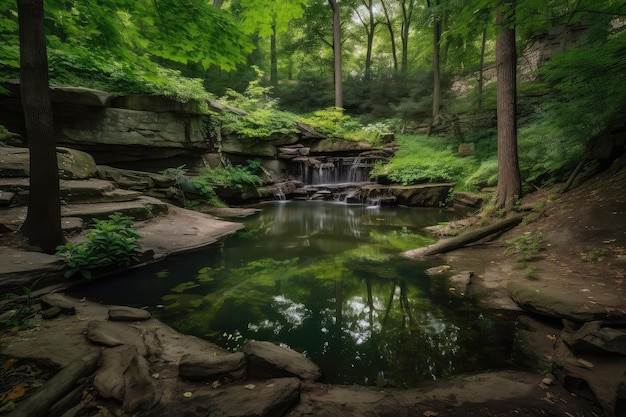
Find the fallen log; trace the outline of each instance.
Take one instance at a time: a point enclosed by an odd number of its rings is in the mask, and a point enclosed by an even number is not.
[[[426,247],[406,251],[402,253],[403,256],[414,259],[419,259],[427,256],[446,252],[463,247],[468,244],[482,239],[499,232],[504,231],[516,226],[521,222],[525,215],[518,214],[493,224],[466,232],[460,235],[450,238],[441,240],[436,243]]]
[[[96,367],[100,356],[100,352],[88,354],[75,360],[58,372],[31,396],[20,404],[15,410],[10,413],[7,417],[45,417],[49,415],[50,408],[67,393],[74,388],[81,377],[88,375],[93,372]]]

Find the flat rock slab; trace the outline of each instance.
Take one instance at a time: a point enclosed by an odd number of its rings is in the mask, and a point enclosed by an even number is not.
[[[87,338],[93,343],[109,347],[122,346],[122,345],[133,346],[137,349],[138,354],[145,357],[148,353],[142,337],[142,332],[138,329],[124,323],[95,320],[89,322],[87,326]]]
[[[141,309],[125,306],[111,306],[108,311],[108,315],[110,320],[115,321],[142,321],[151,318],[151,314],[149,311]]]
[[[231,380],[229,381],[243,379],[246,372],[246,359],[244,353],[240,352],[229,354],[218,354],[214,352],[207,352],[203,354],[191,354],[183,356],[179,364],[179,375],[183,378],[190,380]]]
[[[295,376],[303,380],[315,381],[321,378],[322,373],[318,366],[303,355],[293,350],[278,346],[270,342],[250,340],[244,344],[242,351],[245,353],[248,364],[248,374],[250,378],[269,378],[289,376]]]
[[[60,309],[63,313],[71,315],[75,314],[75,304],[73,300],[61,294],[57,293],[50,293],[42,296],[41,301],[45,308],[56,307]]]
[[[150,417],[173,416],[200,417],[277,417],[282,416],[299,401],[301,382],[296,378],[281,378],[258,381],[248,381],[244,383],[224,386],[200,395],[193,395],[188,400],[177,402],[163,408],[159,407],[154,411],[146,415]]]
[[[132,217],[137,221],[145,220],[168,212],[168,205],[155,198],[144,196],[132,201],[89,204],[69,204],[61,207],[63,217],[79,217],[85,220],[90,220],[94,218],[101,219],[106,219],[110,215],[118,212],[128,216]]]
[[[244,227],[242,224],[221,220],[209,215],[196,212],[177,207],[171,206],[168,216],[153,219],[137,225],[136,229],[141,237],[138,242],[144,250],[149,249],[153,250],[157,259],[172,253],[191,250],[206,246],[216,242],[222,237],[232,233]]]

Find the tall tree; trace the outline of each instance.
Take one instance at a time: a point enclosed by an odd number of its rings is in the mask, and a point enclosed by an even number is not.
[[[27,215],[21,231],[31,244],[52,253],[58,245],[64,243],[61,225],[61,214],[58,170],[49,84],[46,42],[44,27],[44,17],[43,0],[17,0],[20,47],[20,84],[26,132],[30,155],[30,189]]]
[[[287,31],[291,20],[300,18],[303,14],[306,0],[241,0],[242,12],[242,25],[245,32],[257,34],[261,38],[270,37],[270,80],[275,86],[278,82],[277,34]]]
[[[414,15],[415,10],[417,7],[417,0],[400,0],[401,16],[401,28],[400,33],[402,49],[401,50],[401,71],[406,72],[408,68],[408,51],[410,30]]]
[[[394,71],[398,71],[398,64],[396,44],[395,33],[393,22],[393,18],[391,13],[390,8],[387,3],[390,0],[381,0],[381,3],[385,17],[385,25],[387,26],[389,34],[393,61],[394,67]]]
[[[433,78],[433,88],[432,111],[431,120],[428,131],[429,136],[432,126],[437,124],[439,117],[441,81],[440,56],[440,46],[442,27],[442,17],[436,12],[432,13],[433,23],[433,60],[432,64]],[[427,0],[427,5],[429,9],[433,8],[438,5],[438,0]]]
[[[339,108],[343,108],[342,70],[341,43],[341,24],[339,6],[337,0],[328,0],[333,13],[333,40],[334,62],[334,73],[335,95],[335,107]]]
[[[516,71],[517,61],[514,20],[515,6],[515,0],[505,0],[495,9],[495,23],[500,31],[496,38],[497,107],[497,136],[498,158],[498,181],[495,198],[497,207],[503,207],[509,212],[515,199],[521,197],[521,179],[518,160],[517,133]]]
[[[378,23],[375,18],[374,9],[374,0],[360,0],[354,9],[356,15],[364,28],[366,35],[366,46],[365,69],[365,78],[370,80],[371,76],[372,54],[375,30]]]

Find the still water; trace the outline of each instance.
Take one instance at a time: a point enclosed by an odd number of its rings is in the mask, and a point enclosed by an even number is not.
[[[511,347],[512,324],[508,319],[488,310],[480,310],[475,299],[451,290],[443,277],[429,277],[424,270],[435,265],[401,258],[399,252],[432,243],[434,239],[422,231],[423,227],[450,220],[453,214],[440,210],[375,207],[323,202],[294,202],[266,203],[261,213],[244,220],[246,229],[209,248],[173,257],[162,262],[80,288],[77,295],[108,303],[146,307],[160,319],[180,331],[210,340],[225,348],[236,350],[248,339],[269,340],[304,353],[322,368],[325,382],[345,384],[411,386],[421,382],[461,373],[505,366]]]

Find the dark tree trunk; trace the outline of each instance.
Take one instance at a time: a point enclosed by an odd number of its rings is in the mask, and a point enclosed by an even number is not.
[[[343,108],[342,87],[342,69],[341,46],[341,32],[339,8],[337,0],[328,0],[333,12],[333,39],[334,61],[334,73],[335,95],[335,107],[339,108]]]
[[[20,75],[21,93],[27,138],[30,155],[30,189],[27,216],[21,230],[31,244],[49,252],[54,252],[57,246],[64,243],[61,225],[61,218],[58,171],[48,74],[48,68],[44,22],[43,0],[17,0],[18,12],[20,47]]]
[[[391,19],[385,1],[381,0],[381,3],[383,8],[390,37],[392,55],[394,66],[394,71],[398,72],[398,63],[396,46],[395,39],[395,35]]]
[[[521,196],[521,181],[519,169],[517,147],[516,86],[516,65],[517,61],[515,39],[515,31],[512,16],[515,6],[515,2],[502,2],[496,10],[496,24],[501,32],[497,35],[496,42],[497,99],[498,184],[496,191],[496,207],[504,207],[508,212],[512,207],[514,201]]]

